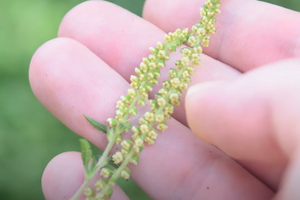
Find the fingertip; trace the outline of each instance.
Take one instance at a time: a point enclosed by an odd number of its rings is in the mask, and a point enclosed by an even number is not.
[[[202,130],[201,129],[201,123],[199,123],[203,117],[205,113],[202,108],[205,107],[206,103],[212,102],[208,100],[211,99],[210,91],[218,85],[219,85],[221,81],[210,81],[212,82],[207,82],[199,84],[197,84],[193,86],[188,89],[185,101],[185,106],[188,124],[189,126],[198,137],[204,140],[206,140]]]
[[[76,152],[66,152],[68,153],[63,153],[55,157],[49,162],[44,171],[42,178],[42,189],[45,199],[49,200],[70,199],[83,182],[84,180],[84,171],[82,163],[81,165],[81,160],[80,153]]]
[[[80,187],[84,181],[85,176],[84,173],[84,168],[82,163],[81,154],[78,152],[67,152],[58,155],[51,160],[46,167],[43,174],[42,179],[42,189],[44,196],[46,200],[63,200],[70,199],[77,191]],[[114,191],[110,199],[113,200],[126,200],[130,199],[127,196],[117,184],[113,188]],[[101,177],[97,174],[89,186],[93,188],[92,185],[94,179],[96,180]],[[83,200],[85,195],[81,195],[79,199]]]

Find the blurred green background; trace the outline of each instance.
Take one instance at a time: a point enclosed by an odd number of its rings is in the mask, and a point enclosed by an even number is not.
[[[0,3],[0,199],[6,200],[27,199],[44,199],[41,189],[40,182],[43,170],[49,161],[55,156],[65,151],[79,151],[79,146],[78,137],[69,130],[50,114],[37,100],[32,93],[28,81],[28,69],[31,57],[37,48],[48,40],[56,37],[57,30],[60,22],[67,11],[84,0],[2,0]],[[115,3],[141,16],[144,0],[112,0],[111,2]],[[132,200],[149,199],[131,180],[128,184],[121,182],[121,186]],[[269,2],[300,11],[300,0],[267,0]]]

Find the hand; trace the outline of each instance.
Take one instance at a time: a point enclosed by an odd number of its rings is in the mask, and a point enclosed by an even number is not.
[[[184,104],[184,99],[173,115],[174,119],[168,121],[169,129],[165,132],[160,134],[155,145],[146,147],[141,154],[139,166],[131,166],[132,178],[152,199],[238,199],[251,199],[261,200],[272,199],[281,182],[282,186],[277,199],[297,199],[297,168],[299,168],[297,124],[299,104],[298,84],[299,60],[290,60],[263,67],[259,66],[283,59],[300,55],[298,39],[300,31],[296,28],[299,23],[299,13],[294,12],[257,1],[242,1],[224,0],[221,7],[222,13],[218,18],[217,34],[212,37],[210,46],[202,57],[202,65],[192,78],[194,84],[209,81],[221,81],[210,87],[196,85],[188,92],[186,105],[188,122],[195,134],[218,147],[219,149],[198,139],[187,126]],[[180,1],[168,0],[147,0],[143,15],[150,23],[112,4],[102,1],[88,1],[76,7],[67,14],[60,27],[59,38],[47,42],[35,53],[30,66],[30,82],[35,95],[49,111],[73,131],[89,140],[102,150],[106,145],[106,136],[93,129],[84,118],[83,114],[103,122],[115,114],[115,102],[127,91],[129,78],[144,56],[149,54],[148,47],[155,45],[157,41],[162,41],[164,33],[180,28],[189,27],[199,19],[198,10],[205,1],[193,0]],[[56,157],[49,163],[43,175],[42,185],[45,198],[49,200],[68,199],[74,194],[83,181],[84,171],[79,153],[67,152]],[[128,199],[122,190],[116,187],[111,199]],[[287,172],[285,177],[282,172]],[[255,68],[252,72],[246,72]]]

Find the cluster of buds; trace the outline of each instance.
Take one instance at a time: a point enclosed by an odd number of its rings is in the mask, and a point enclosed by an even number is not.
[[[209,46],[210,34],[217,32],[214,24],[217,20],[213,17],[220,12],[219,8],[220,4],[220,0],[208,0],[200,10],[201,19],[197,24],[192,27],[192,32],[187,29],[182,30],[178,29],[175,32],[169,33],[164,37],[165,43],[158,42],[156,47],[150,47],[151,54],[147,58],[143,58],[139,68],[135,69],[137,76],[130,76],[131,87],[123,97],[117,103],[116,117],[107,119],[110,128],[107,134],[110,142],[121,143],[121,150],[114,153],[111,157],[112,161],[117,166],[115,170],[108,167],[102,167],[100,174],[103,178],[96,181],[94,185],[95,189],[86,187],[84,193],[88,200],[109,199],[112,193],[112,187],[120,176],[126,179],[130,179],[130,170],[126,167],[130,163],[138,165],[139,155],[144,148],[145,144],[154,145],[160,131],[165,131],[168,127],[165,121],[171,118],[171,115],[174,111],[174,106],[179,106],[182,91],[187,89],[195,70],[194,67],[200,65],[200,55],[202,52],[202,46],[205,47]],[[129,117],[137,115],[138,110],[136,105],[145,106],[146,102],[149,98],[148,93],[153,90],[152,85],[157,84],[160,77],[160,69],[165,67],[165,62],[170,59],[170,52],[175,51],[185,43],[189,46],[179,49],[182,55],[181,59],[175,62],[176,68],[170,68],[168,75],[168,80],[163,81],[162,87],[155,96],[155,99],[148,100],[151,109],[145,113],[139,120],[139,126],[131,126],[132,135],[131,139],[122,140],[121,134],[130,130],[130,126]],[[109,152],[112,146],[111,144],[105,151]]]
[[[192,27],[193,34],[194,32],[197,37],[198,41],[206,48],[209,44],[210,38],[209,34],[214,34],[216,33],[216,29],[214,25],[216,21],[216,20],[214,16],[220,13],[220,9],[219,8],[220,4],[220,0],[208,0],[202,8],[200,9],[201,21]]]

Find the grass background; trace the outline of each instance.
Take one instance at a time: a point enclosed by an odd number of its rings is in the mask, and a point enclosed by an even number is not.
[[[27,199],[44,199],[41,189],[40,182],[43,170],[49,161],[55,156],[65,151],[79,151],[79,137],[71,132],[48,112],[37,100],[32,93],[28,80],[28,69],[31,57],[37,48],[48,40],[56,37],[58,27],[61,20],[67,11],[84,0],[4,0],[0,2],[0,199],[6,200]],[[149,199],[132,181],[125,183],[121,181],[121,186],[132,200]],[[112,0],[110,1],[121,6],[141,16],[144,0]],[[299,11],[300,11],[300,0],[267,0],[269,2]]]

